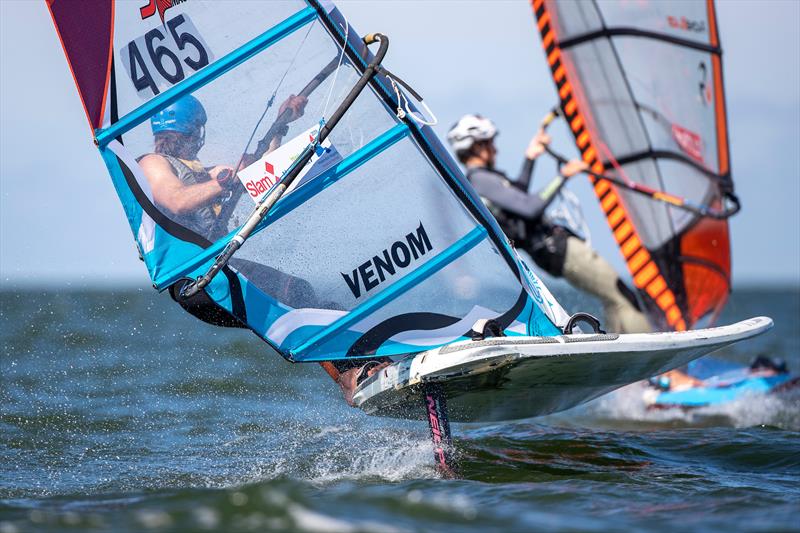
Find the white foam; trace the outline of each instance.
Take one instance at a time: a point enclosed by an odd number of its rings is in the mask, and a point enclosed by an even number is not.
[[[743,428],[767,425],[795,431],[800,430],[800,390],[797,389],[776,394],[756,394],[746,395],[734,401],[712,406],[703,407],[686,410],[678,408],[658,409],[648,409],[643,399],[648,386],[643,383],[636,383],[620,389],[593,402],[587,406],[585,413],[605,419],[660,423],[683,423],[687,425],[708,425],[710,420],[717,426],[724,421],[732,427]]]

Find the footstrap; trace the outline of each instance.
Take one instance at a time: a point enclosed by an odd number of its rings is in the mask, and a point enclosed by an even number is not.
[[[504,337],[506,336],[501,325],[495,319],[478,319],[472,327],[470,333],[471,339],[474,341],[479,341],[487,339],[485,338],[498,337]]]
[[[591,314],[583,312],[578,312],[571,316],[563,328],[563,333],[567,335],[573,334],[574,327],[579,323],[585,323],[592,327],[595,334],[606,334],[606,331],[601,328],[601,324],[599,320]]]

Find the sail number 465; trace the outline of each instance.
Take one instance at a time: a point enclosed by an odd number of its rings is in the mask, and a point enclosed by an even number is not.
[[[122,61],[139,95],[146,99],[156,95],[162,90],[179,82],[192,73],[206,66],[213,60],[213,56],[189,18],[183,13],[165,22],[165,26],[153,28],[144,35],[128,43],[120,52]]]

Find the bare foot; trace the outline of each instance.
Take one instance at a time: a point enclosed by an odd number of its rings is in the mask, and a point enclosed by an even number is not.
[[[393,363],[386,361],[388,362],[382,362],[377,365],[373,366],[367,370],[367,377],[369,377],[375,374],[391,365]]]
[[[353,396],[356,385],[357,376],[361,368],[353,368],[340,374],[337,381],[342,391],[344,398],[348,405],[354,408]]]
[[[353,402],[353,397],[357,384],[359,378],[362,374],[367,366],[375,362],[369,362],[362,366],[351,369],[341,373],[337,381],[342,391],[345,400],[351,407],[355,406]],[[373,364],[366,369],[366,377],[371,376],[390,365],[390,362],[382,362],[377,364]]]

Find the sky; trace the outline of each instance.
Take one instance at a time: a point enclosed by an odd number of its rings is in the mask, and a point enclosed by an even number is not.
[[[4,286],[35,284],[81,286],[103,285],[148,286],[147,273],[139,260],[124,214],[89,132],[86,119],[44,1],[0,0],[0,280]],[[744,209],[731,220],[734,286],[754,283],[800,284],[800,18],[800,3],[793,0],[751,2],[724,0],[717,3],[724,64],[733,176]],[[544,113],[557,101],[528,1],[365,1],[352,0],[337,2],[355,29],[362,33],[381,31],[392,40],[385,65],[420,92],[440,120],[435,128],[441,138],[462,114],[476,112],[491,117],[500,129],[498,166],[513,175],[520,165],[523,151]],[[624,274],[625,266],[585,178],[570,185],[580,198],[596,249]],[[565,130],[554,129],[554,145],[568,152],[573,146]],[[550,179],[550,174],[533,179]]]

